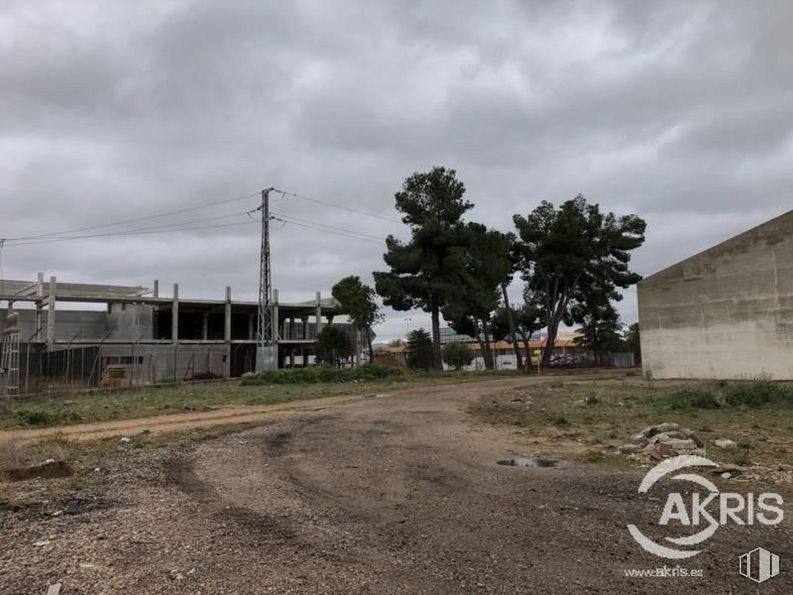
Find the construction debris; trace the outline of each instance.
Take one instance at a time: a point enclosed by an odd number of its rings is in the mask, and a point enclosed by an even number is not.
[[[728,439],[719,439],[714,441],[714,445],[720,448],[725,449],[732,449],[737,447],[736,442]]]
[[[684,454],[704,454],[704,443],[694,432],[675,423],[662,423],[647,427],[633,437],[631,442],[620,446],[618,450],[622,453],[635,456],[642,455],[654,460],[658,460]]]

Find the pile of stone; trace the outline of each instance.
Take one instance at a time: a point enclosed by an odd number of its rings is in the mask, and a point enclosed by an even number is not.
[[[704,443],[694,432],[675,423],[662,423],[653,426],[649,426],[633,437],[632,441],[619,447],[619,451],[625,454],[647,457],[654,460],[660,460],[678,455],[691,454],[705,455]]]

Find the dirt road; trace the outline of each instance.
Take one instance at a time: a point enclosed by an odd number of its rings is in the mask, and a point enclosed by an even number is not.
[[[696,558],[679,562],[661,560],[641,550],[624,527],[629,521],[646,528],[658,519],[659,503],[637,496],[642,470],[616,473],[579,463],[568,468],[525,469],[498,465],[496,461],[520,454],[533,454],[528,437],[504,429],[477,424],[465,412],[466,406],[503,388],[537,382],[525,378],[450,386],[425,387],[373,397],[357,397],[334,402],[302,404],[302,410],[283,410],[259,427],[189,447],[138,451],[132,449],[96,473],[80,496],[51,500],[42,485],[13,486],[39,499],[15,511],[0,501],[0,594],[45,593],[48,583],[63,582],[63,595],[106,593],[533,593],[790,593],[793,589],[786,565],[793,555],[790,523],[780,527],[722,527]],[[760,587],[738,575],[737,556],[761,545],[781,556],[783,573]],[[625,571],[666,566],[702,570],[704,578],[626,578]],[[554,455],[551,445],[543,445],[545,455]]]

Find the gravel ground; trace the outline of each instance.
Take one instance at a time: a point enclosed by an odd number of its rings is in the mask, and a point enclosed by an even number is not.
[[[656,521],[662,503],[636,494],[643,470],[614,471],[580,463],[564,468],[527,469],[497,465],[495,461],[530,452],[527,436],[499,427],[477,424],[465,412],[467,406],[505,387],[530,386],[538,380],[512,379],[462,385],[425,387],[355,399],[284,413],[254,429],[187,446],[135,449],[134,442],[98,470],[82,469],[77,478],[25,481],[4,485],[0,505],[0,594],[45,594],[49,584],[62,582],[62,594],[245,593],[619,593],[792,593],[793,585],[787,564],[793,554],[789,518],[781,527],[730,526],[720,529],[696,558],[679,562],[680,567],[703,570],[704,578],[625,578],[625,570],[662,567],[665,562],[646,553],[635,544],[624,526],[630,521],[648,530]],[[760,545],[781,556],[782,574],[759,587],[738,574],[737,556]]]

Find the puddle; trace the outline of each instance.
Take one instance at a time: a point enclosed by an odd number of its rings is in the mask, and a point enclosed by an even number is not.
[[[570,466],[569,462],[563,460],[545,457],[517,457],[509,459],[501,460],[497,461],[497,464],[505,466],[513,466],[527,468],[565,468]]]

